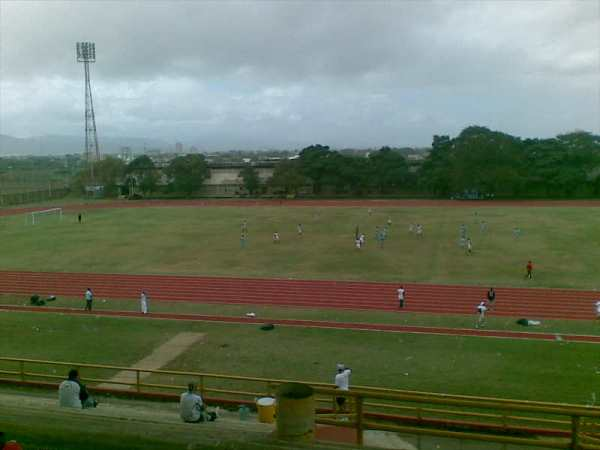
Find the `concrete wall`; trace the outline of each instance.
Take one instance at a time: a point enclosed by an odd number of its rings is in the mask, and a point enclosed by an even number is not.
[[[220,185],[235,184],[242,185],[242,180],[238,175],[242,168],[210,168],[210,177],[203,183],[206,185]],[[273,175],[274,168],[256,168],[261,182],[264,182]]]

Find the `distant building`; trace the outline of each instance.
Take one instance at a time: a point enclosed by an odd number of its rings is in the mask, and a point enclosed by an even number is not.
[[[180,142],[176,142],[175,147],[175,152],[178,153],[183,153],[183,144]]]
[[[125,146],[121,147],[119,153],[118,157],[125,162],[129,162],[133,160],[133,152],[131,148],[132,147]]]

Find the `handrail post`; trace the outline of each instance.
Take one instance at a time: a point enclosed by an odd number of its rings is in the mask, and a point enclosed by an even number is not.
[[[140,382],[140,370],[138,369],[136,369],[136,391],[139,393],[141,391]]]
[[[362,447],[363,443],[363,398],[360,394],[359,396],[355,397],[356,405],[356,418],[357,440],[357,444]]]
[[[571,450],[578,450],[579,448],[579,435],[580,421],[580,417],[578,416],[572,416],[571,419],[571,434],[572,432],[571,441]]]
[[[24,361],[19,361],[20,371],[20,376],[21,382],[24,382],[25,380]]]

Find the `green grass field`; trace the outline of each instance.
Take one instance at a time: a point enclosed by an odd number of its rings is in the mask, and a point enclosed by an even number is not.
[[[0,354],[7,356],[116,365],[132,365],[175,334],[185,331],[207,333],[203,343],[195,346],[168,364],[167,369],[303,380],[318,382],[332,382],[336,362],[343,361],[354,369],[352,384],[450,393],[578,403],[587,403],[596,391],[600,371],[597,345],[538,341],[522,341],[488,338],[417,335],[360,331],[279,327],[270,332],[261,331],[258,326],[166,321],[129,318],[75,317],[52,314],[3,313],[3,333],[11,338],[0,341]]]
[[[160,208],[93,210],[84,213],[84,225],[76,225],[76,214],[66,214],[62,222],[49,218],[35,226],[25,226],[25,215],[1,218],[0,237],[4,245],[0,257],[0,269],[208,275],[326,279],[437,282],[441,283],[594,288],[598,286],[597,271],[600,254],[600,211],[594,208],[383,208],[369,216],[366,208],[207,207],[203,208]],[[474,246],[474,254],[468,257],[458,245],[460,223],[465,223]],[[374,239],[375,227],[384,225],[389,216],[393,222],[384,249],[378,249]],[[354,234],[357,224],[367,237],[367,246],[361,250],[354,249]],[[536,280],[527,282],[523,279],[524,267],[529,258],[536,264]],[[247,248],[240,249],[240,228],[243,218],[248,220],[249,236]],[[409,223],[424,224],[424,238],[420,240],[408,232]],[[276,230],[282,237],[280,245],[272,244],[272,234]],[[304,224],[304,236],[300,238],[296,235],[296,223]],[[512,229],[515,225],[523,230],[520,239],[513,238]],[[482,219],[488,223],[488,230],[482,234],[479,224]]]

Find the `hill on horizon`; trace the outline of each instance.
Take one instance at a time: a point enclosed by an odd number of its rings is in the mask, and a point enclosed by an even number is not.
[[[38,136],[27,138],[17,138],[12,136],[0,134],[0,156],[26,156],[59,155],[79,153],[83,153],[84,145],[84,136],[54,135]],[[104,137],[99,140],[100,152],[113,154],[119,152],[122,147],[130,147],[133,152],[143,152],[145,147],[148,150],[159,148],[163,150],[168,150],[171,146],[163,141],[152,139],[148,139],[133,137]]]

